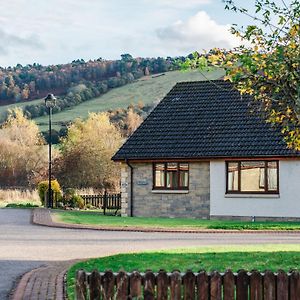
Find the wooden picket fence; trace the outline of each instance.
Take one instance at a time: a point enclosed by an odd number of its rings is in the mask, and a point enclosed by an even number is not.
[[[88,204],[96,208],[103,210],[103,213],[106,214],[108,210],[111,213],[117,214],[117,213],[121,208],[121,194],[113,194],[103,193],[105,194],[93,195],[79,195],[83,198],[85,206]]]
[[[300,276],[298,271],[293,271],[289,273],[282,271],[274,272],[268,271],[261,273],[257,271],[247,272],[242,270],[235,274],[229,270],[224,273],[215,272],[209,273],[202,271],[196,273],[189,271],[182,273],[175,271],[168,273],[162,270],[157,273],[150,271],[143,273],[136,272],[128,273],[122,271],[115,273],[108,271],[101,273],[96,270],[91,273],[87,273],[83,270],[78,270],[76,276],[76,300],[114,299],[121,300],[129,299],[166,300],[177,300],[181,299],[190,300],[249,300],[300,300]]]

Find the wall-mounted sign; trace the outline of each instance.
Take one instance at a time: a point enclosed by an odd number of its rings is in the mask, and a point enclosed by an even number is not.
[[[138,182],[137,180],[137,185],[148,185],[148,181],[146,180],[139,180]]]

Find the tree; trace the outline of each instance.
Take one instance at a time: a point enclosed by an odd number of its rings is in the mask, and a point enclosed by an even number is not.
[[[120,171],[116,165],[111,160],[112,155],[115,153],[122,143],[122,138],[118,129],[110,123],[108,115],[104,113],[91,113],[86,121],[78,119],[69,127],[67,136],[63,139],[61,149],[62,155],[58,162],[56,173],[61,183],[65,186],[82,188],[83,187],[106,188],[114,189],[119,185]]]
[[[130,136],[139,126],[142,123],[143,119],[142,117],[135,112],[134,112],[133,108],[129,108],[125,121],[126,129],[127,129],[126,136]]]
[[[255,11],[252,15],[246,8],[239,7],[231,0],[225,0],[226,9],[244,14],[252,18],[257,24],[248,25],[246,28],[232,27],[232,33],[241,38],[246,44],[231,50],[213,49],[205,55],[194,54],[194,58],[188,60],[182,64],[182,68],[193,67],[198,67],[202,69],[210,66],[223,68],[226,72],[225,80],[230,80],[242,94],[251,94],[258,105],[259,110],[263,112],[268,122],[280,127],[288,146],[300,151],[300,20],[300,1],[293,1],[288,5],[283,0],[279,3],[268,0],[255,0]]]
[[[24,115],[21,109],[17,108],[9,112],[7,120],[1,128],[0,131],[0,179],[1,185],[23,185],[34,184],[39,181],[47,168],[47,150],[44,145],[44,141],[41,137],[38,127],[33,121],[27,119]]]
[[[22,100],[27,100],[29,98],[30,92],[29,86],[26,84],[25,84],[23,89],[21,93],[21,96]]]

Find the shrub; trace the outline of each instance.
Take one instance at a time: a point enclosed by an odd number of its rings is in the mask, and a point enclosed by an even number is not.
[[[95,207],[89,203],[87,204],[86,205],[86,209],[93,209]]]
[[[45,194],[48,190],[48,185],[49,187],[48,181],[41,181],[38,185],[38,193],[42,204],[44,204]],[[54,199],[59,200],[61,199],[62,195],[60,186],[57,180],[52,180],[51,183],[51,188],[54,193]]]
[[[79,195],[74,195],[70,200],[69,202],[71,207],[76,208],[83,209],[84,207],[84,202],[83,198]]]
[[[68,189],[64,190],[64,200],[67,201],[71,200],[73,196],[77,195],[76,194],[76,190],[73,188],[66,188]]]
[[[64,205],[70,207],[74,208],[78,208],[83,209],[84,207],[84,201],[82,197],[76,193],[76,190],[72,188],[69,188],[65,190],[63,200]]]

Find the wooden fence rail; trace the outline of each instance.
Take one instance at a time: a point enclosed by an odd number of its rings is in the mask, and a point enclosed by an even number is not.
[[[105,193],[102,195],[80,195],[83,199],[85,205],[89,204],[90,205],[97,208],[102,209],[104,214],[106,214],[107,210],[113,210],[115,215],[121,208],[121,194],[109,194]]]
[[[91,273],[87,273],[83,270],[78,270],[76,276],[76,300],[83,300],[113,299],[122,300],[128,299],[165,300],[177,300],[181,299],[190,300],[260,300],[300,300],[300,276],[298,271],[294,271],[287,273],[282,271],[274,272],[268,271],[261,273],[257,271],[247,272],[242,270],[235,274],[229,270],[224,273],[215,272],[209,273],[202,271],[196,273],[189,271],[182,273],[175,271],[168,273],[162,270],[157,273],[150,271],[143,273],[136,272],[128,273],[122,271],[115,273],[108,271],[101,273],[95,270]]]

